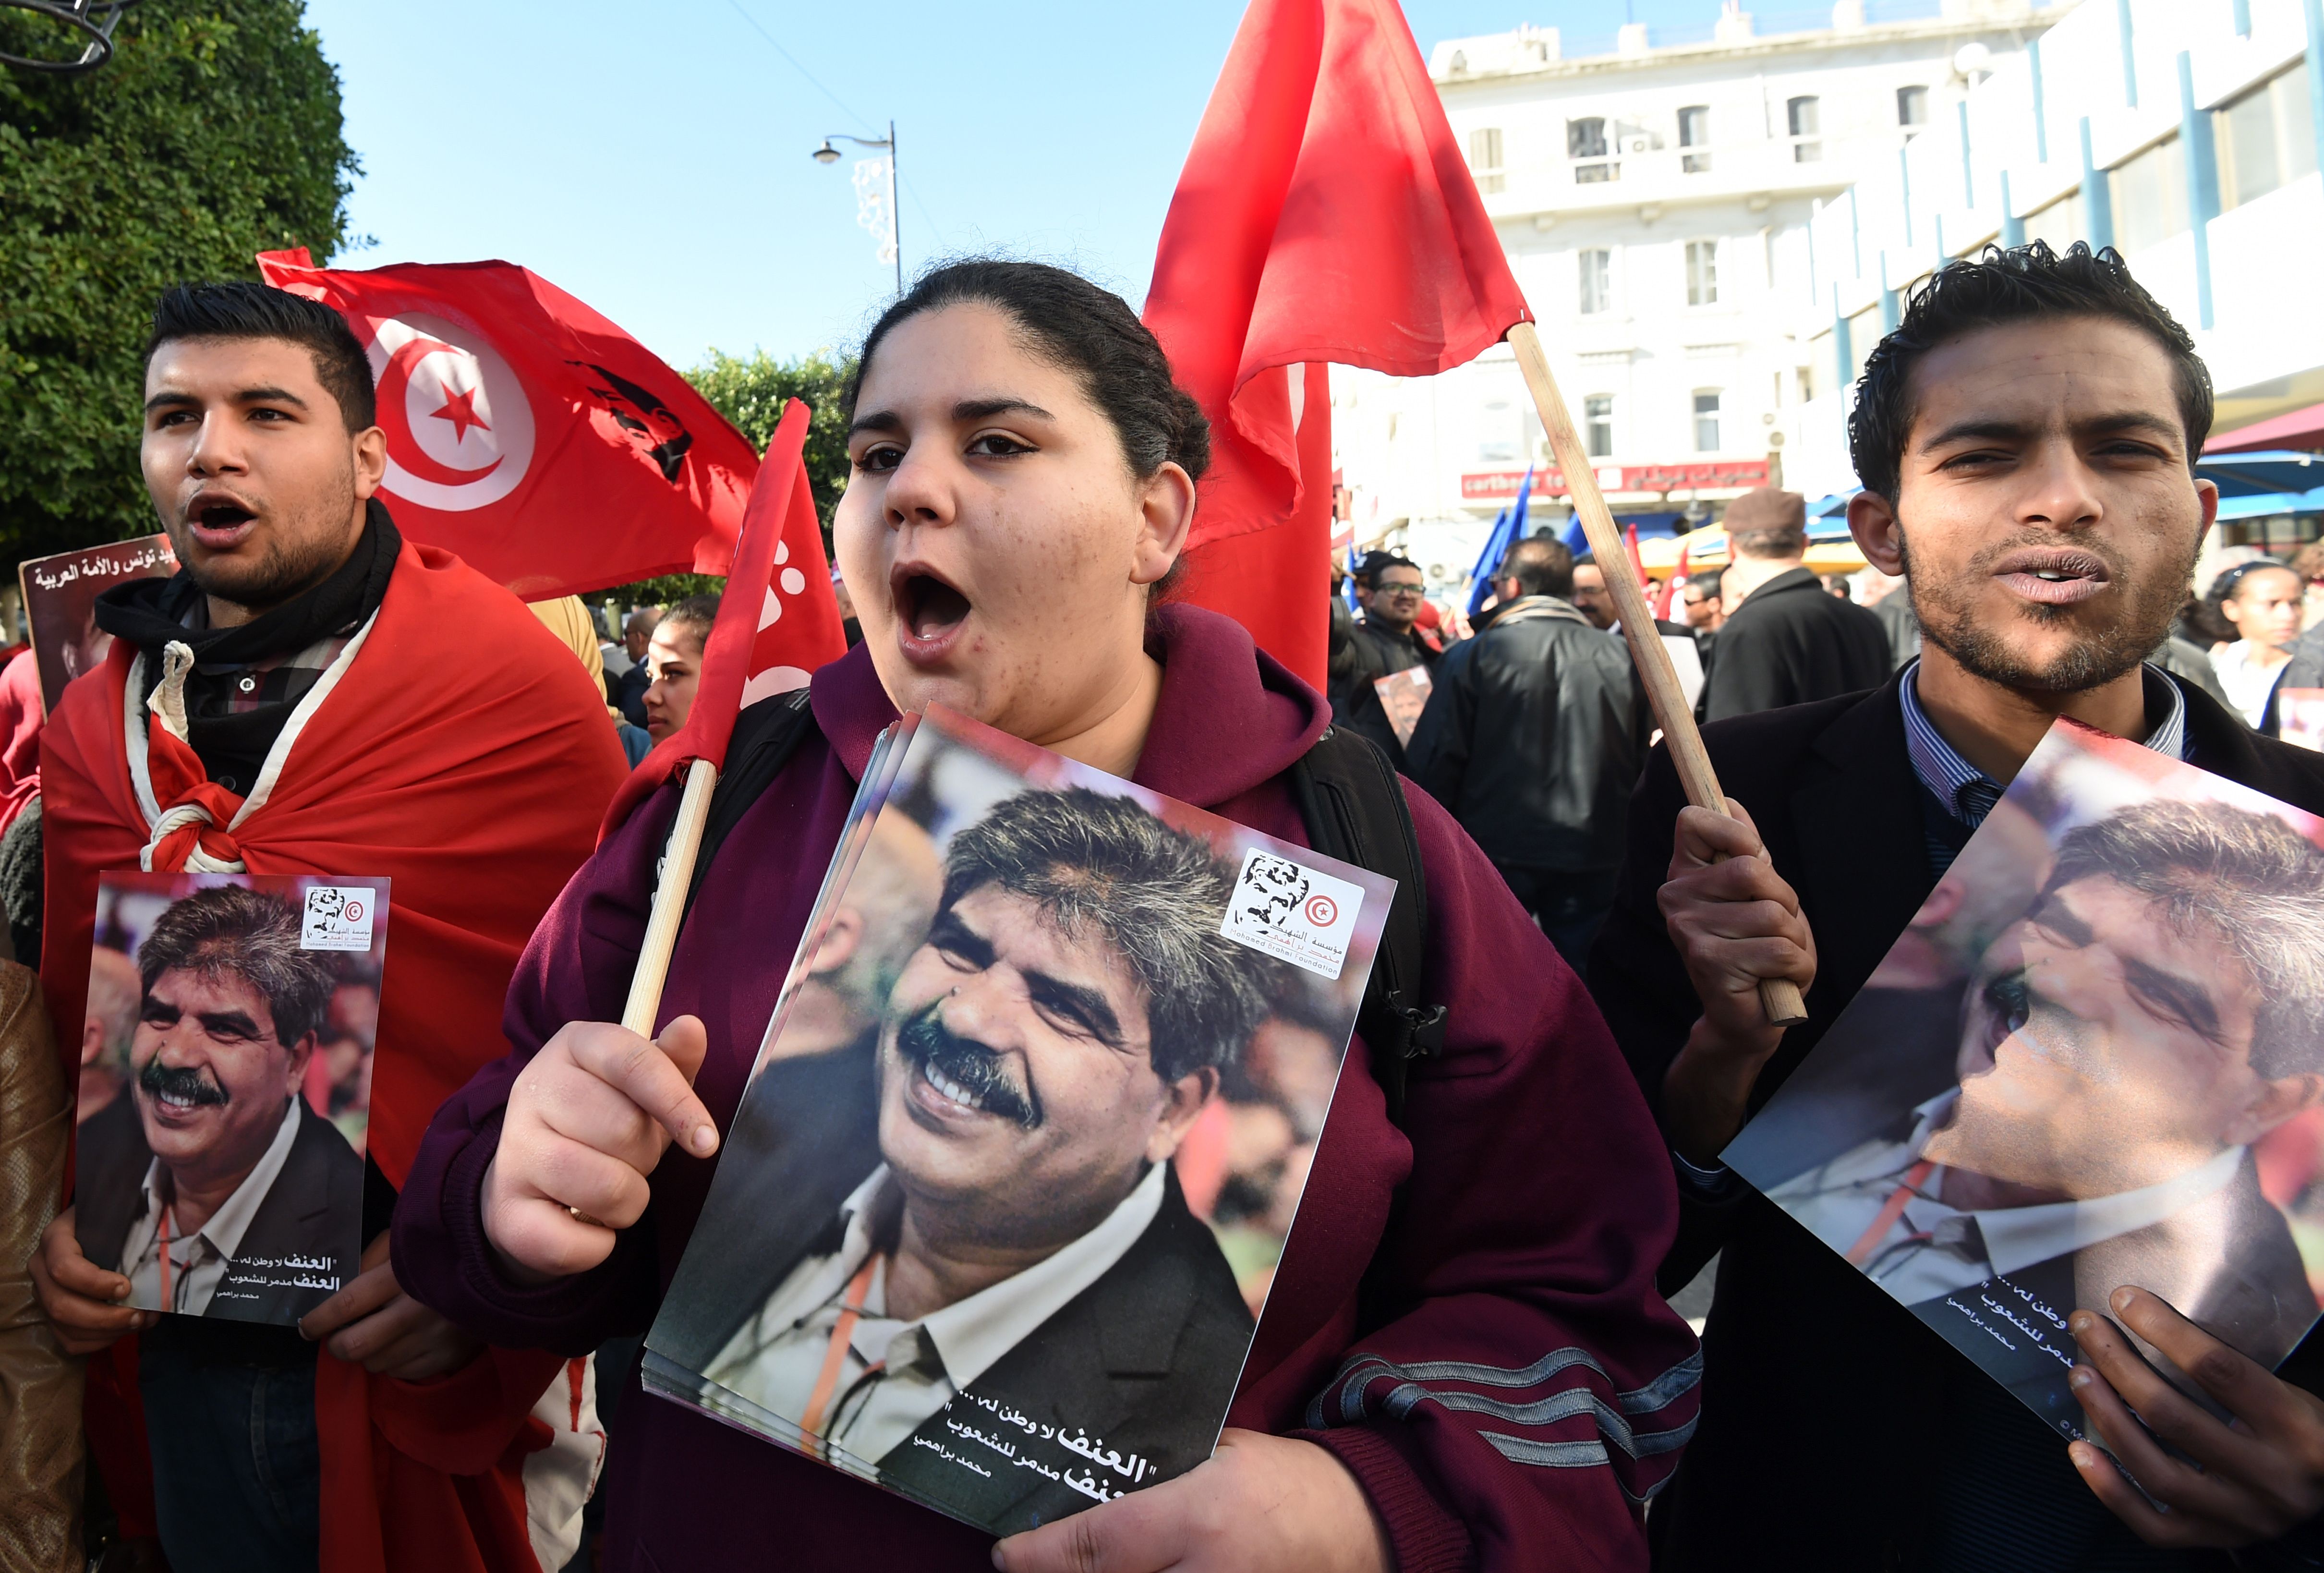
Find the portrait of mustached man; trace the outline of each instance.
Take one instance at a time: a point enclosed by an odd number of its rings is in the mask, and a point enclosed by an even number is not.
[[[1253,1324],[1213,1234],[1189,1212],[1170,1160],[1266,1010],[1261,957],[1218,933],[1235,871],[1203,839],[1176,832],[1129,800],[1076,790],[1020,793],[951,840],[936,915],[899,972],[879,1019],[865,1146],[802,1188],[823,1197],[792,1201],[788,1245],[725,1279],[724,1314],[702,1339],[702,1372],[719,1387],[792,1422],[833,1461],[993,1522],[1042,1522],[1087,1501],[1029,1471],[1003,1467],[986,1479],[947,1466],[916,1436],[946,1440],[945,1408],[964,1394],[1059,1426],[1102,1432],[1110,1447],[1175,1474],[1208,1456]]]

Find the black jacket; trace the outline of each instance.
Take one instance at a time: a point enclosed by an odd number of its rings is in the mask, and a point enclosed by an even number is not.
[[[1814,574],[1800,567],[1778,575],[1750,593],[1719,630],[1715,659],[1707,676],[1700,713],[1711,722],[1861,691],[1878,685],[1893,671],[1889,632],[1871,611],[1830,594]]]
[[[293,1323],[357,1275],[364,1223],[364,1165],[342,1135],[301,1099],[298,1131],[282,1167],[253,1217],[205,1313],[208,1317],[265,1323]],[[132,1092],[124,1090],[112,1104],[78,1127],[75,1200],[77,1238],[91,1264],[117,1272],[128,1232],[143,1208],[142,1183],[152,1159]],[[295,1256],[330,1258],[329,1270],[295,1272],[255,1264],[258,1260]],[[329,1278],[331,1287],[300,1286],[295,1278]]]
[[[1368,622],[1354,625],[1347,647],[1344,673],[1338,674],[1331,695],[1335,722],[1358,732],[1378,744],[1400,771],[1406,768],[1406,751],[1384,710],[1373,684],[1378,678],[1416,667],[1435,668],[1442,658],[1414,633],[1396,634]]]
[[[2055,1432],[1877,1287],[1748,1186],[1717,1204],[1682,1185],[1682,1228],[1660,1278],[1672,1293],[1720,1251],[1717,1288],[1705,1334],[1704,1417],[1678,1474],[1652,1515],[1657,1568],[1685,1570],[1792,1567],[1841,1570],[1924,1568],[1957,1551],[1940,1533],[1961,1526],[1943,1511],[1965,1468],[1999,1469],[2036,1485],[2044,1510],[2038,1524],[1989,1524],[1994,1534],[2038,1535],[2107,1551],[2109,1568],[2224,1568],[2222,1558],[2145,1551],[2080,1482]],[[1779,872],[1794,887],[1816,939],[1819,964],[1805,1024],[1793,1028],[1753,1089],[1754,1111],[1781,1086],[1860,989],[1933,887],[1918,781],[1909,764],[1895,682],[1877,690],[1711,725],[1703,734],[1724,790],[1749,808]],[[1591,957],[1590,985],[1650,1103],[1658,1108],[1664,1077],[1701,1011],[1656,905],[1683,796],[1665,750],[1655,750],[1632,806],[1628,850],[1614,908]],[[2200,691],[2182,682],[2194,764],[2312,812],[2324,812],[2324,758],[2258,737]],[[2288,1380],[2324,1390],[2324,1351],[2311,1337],[2282,1368]],[[1990,1565],[2048,1567],[2027,1541]],[[1873,1431],[1861,1425],[1869,1398],[1882,1419]]]
[[[1563,599],[1535,595],[1514,603],[1485,633],[1454,647],[1435,670],[1431,695],[1410,743],[1406,772],[1444,806],[1498,865],[1564,871],[1610,870],[1620,862],[1628,799],[1643,765],[1652,722],[1627,649],[1618,637],[1598,630]]]
[[[960,1395],[879,1461],[882,1482],[1004,1535],[1093,1504],[1093,1498],[965,1435],[966,1426],[1057,1473],[1087,1473],[1089,1461],[1057,1447],[1057,1437],[1079,1431],[1175,1475],[1211,1455],[1254,1330],[1233,1274],[1209,1228],[1192,1216],[1171,1169],[1159,1213],[1130,1250],[1094,1283],[1030,1332]],[[844,1050],[768,1063],[753,1090],[730,1134],[702,1219],[646,1342],[650,1351],[697,1377],[825,1236],[836,1210],[878,1161],[872,1037]],[[1151,1467],[1132,1482],[1100,1470],[1116,1489],[1153,1482]],[[1033,1430],[996,1418],[1002,1410],[1033,1421]],[[811,1119],[781,1116],[812,1109]]]

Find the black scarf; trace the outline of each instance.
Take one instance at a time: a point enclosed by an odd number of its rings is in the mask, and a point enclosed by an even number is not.
[[[382,501],[369,500],[364,529],[348,560],[318,584],[246,623],[230,628],[189,627],[184,619],[202,606],[202,593],[184,568],[167,580],[133,579],[101,593],[94,607],[95,621],[101,630],[134,645],[145,654],[141,700],[149,697],[160,679],[164,649],[172,641],[188,645],[197,662],[188,679],[188,740],[211,779],[237,791],[247,791],[296,703],[292,700],[236,713],[201,715],[203,689],[222,688],[229,675],[258,662],[296,653],[328,637],[350,635],[380,608],[402,539]]]

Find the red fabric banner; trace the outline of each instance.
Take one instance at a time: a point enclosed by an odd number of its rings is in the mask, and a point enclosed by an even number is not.
[[[735,720],[745,704],[806,685],[813,669],[844,652],[844,638],[802,455],[811,412],[794,399],[788,403],[752,488],[729,578],[703,657],[696,698],[684,725],[649,753],[623,784],[604,815],[600,839],[620,825],[636,806],[696,758],[722,768]]]
[[[1253,0],[1197,132],[1166,223],[1145,315],[1185,386],[1214,424],[1214,463],[1191,535],[1188,598],[1237,616],[1262,646],[1320,687],[1323,675],[1330,474],[1328,434],[1318,463],[1302,462],[1311,423],[1329,424],[1324,378],[1275,369],[1336,362],[1406,376],[1433,375],[1471,360],[1529,314],[1408,28],[1394,0]],[[1206,571],[1203,553],[1236,536],[1290,524],[1300,542],[1250,548]],[[1302,501],[1318,492],[1326,497],[1313,543]]]
[[[526,270],[503,262],[394,265],[367,271],[316,269],[304,249],[258,255],[266,282],[321,301],[344,314],[370,356],[390,460],[383,491],[406,537],[451,551],[528,601],[579,593],[671,572],[726,573],[755,461],[750,444],[677,373],[596,311]]]

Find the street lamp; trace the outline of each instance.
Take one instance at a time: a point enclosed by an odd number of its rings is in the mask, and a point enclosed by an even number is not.
[[[835,164],[843,154],[833,143],[843,140],[866,149],[885,151],[886,157],[858,161],[853,179],[859,200],[858,223],[876,235],[881,235],[882,196],[871,186],[876,173],[883,167],[886,177],[884,235],[880,254],[882,260],[894,262],[899,297],[905,292],[899,240],[899,178],[896,161],[897,139],[891,119],[888,139],[866,139],[843,133],[826,136],[811,155],[819,164]]]

